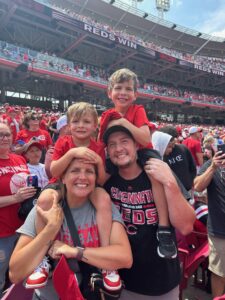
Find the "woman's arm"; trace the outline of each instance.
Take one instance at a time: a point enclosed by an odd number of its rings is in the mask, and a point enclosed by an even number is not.
[[[93,248],[85,248],[83,252],[83,256],[82,261],[98,268],[110,270],[118,269],[123,268],[130,268],[132,265],[132,255],[130,245],[124,228],[122,224],[116,221],[112,222],[112,228],[110,238],[110,245],[105,247]],[[59,259],[63,253],[67,258],[77,258],[79,251],[76,247],[72,247],[56,240],[49,251],[50,255],[55,259]]]
[[[41,232],[34,238],[30,236],[22,234],[20,237],[11,257],[9,267],[9,271],[11,282],[18,283],[32,273],[34,269],[38,266],[47,252],[60,228],[63,220],[63,215],[61,207],[57,203],[56,198],[53,203],[52,208],[48,211],[43,211],[41,208],[37,207],[37,213],[41,215],[45,220],[47,224]]]

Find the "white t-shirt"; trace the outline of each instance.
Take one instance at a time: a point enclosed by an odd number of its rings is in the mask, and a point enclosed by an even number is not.
[[[34,174],[38,176],[38,187],[43,188],[48,184],[49,180],[45,170],[45,165],[41,163],[40,163],[37,165],[32,165],[28,163],[27,165],[29,170],[31,174]]]

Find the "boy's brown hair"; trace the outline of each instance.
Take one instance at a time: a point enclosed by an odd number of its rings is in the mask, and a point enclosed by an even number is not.
[[[79,102],[74,104],[69,107],[67,113],[68,123],[70,123],[73,118],[76,117],[78,118],[78,121],[81,117],[82,116],[86,114],[86,113],[90,113],[93,117],[94,121],[97,126],[98,122],[98,116],[97,112],[95,108],[92,104],[85,102]]]
[[[134,91],[136,92],[139,85],[139,82],[136,74],[130,70],[126,68],[125,68],[115,71],[110,77],[108,83],[108,91],[111,91],[115,84],[117,83],[121,83],[126,82],[132,80],[133,82]]]

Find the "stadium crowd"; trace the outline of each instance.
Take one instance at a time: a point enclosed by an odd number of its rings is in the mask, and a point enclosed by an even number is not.
[[[78,286],[86,298],[91,300],[86,277],[97,268],[102,292],[106,295],[111,294],[118,299],[154,299],[160,295],[160,300],[179,299],[180,269],[175,232],[184,238],[200,222],[205,234],[208,228],[210,253],[209,262],[213,297],[220,296],[225,292],[224,247],[224,196],[225,126],[202,126],[182,124],[150,123],[143,106],[134,104],[137,96],[138,80],[136,74],[127,69],[120,69],[110,76],[108,84],[108,96],[115,107],[107,110],[99,117],[94,107],[90,103],[80,102],[71,105],[65,113],[45,112],[38,108],[11,106],[7,103],[0,107],[0,177],[4,187],[0,193],[0,251],[4,259],[0,260],[0,291],[2,295],[9,282],[5,279],[9,268],[9,279],[16,284],[23,281],[27,289],[35,289],[33,299],[67,299],[72,292],[79,299],[83,299]],[[76,228],[71,229],[71,217]],[[54,277],[50,276],[49,269],[53,269]],[[121,278],[126,285],[123,290]],[[73,235],[74,230],[79,232],[77,236]],[[110,198],[119,210],[111,204]],[[123,225],[126,225],[127,236]]]
[[[52,54],[45,52],[39,52],[32,50],[20,47],[4,42],[0,41],[0,57],[20,63],[24,63],[33,68],[38,68],[61,73],[72,76],[81,78],[92,81],[99,82],[106,85],[108,76],[108,71],[103,69],[96,66],[74,61],[75,62],[70,61],[57,57],[54,53]],[[225,100],[223,96],[219,95],[209,95],[182,88],[176,88],[172,86],[167,86],[162,84],[156,83],[146,83],[146,79],[142,78],[139,88],[140,92],[144,92],[153,95],[158,95],[170,97],[192,102],[199,102],[218,105],[224,105]]]
[[[224,72],[225,70],[225,59],[221,58],[205,57],[206,56],[194,55],[180,52],[174,49],[170,49],[156,44],[152,42],[147,41],[142,37],[129,33],[129,28],[124,29],[124,27],[116,29],[115,30],[113,25],[107,24],[100,20],[95,20],[88,16],[77,13],[74,9],[73,5],[68,2],[61,6],[58,1],[38,0],[41,2],[55,9],[60,11],[65,14],[69,15],[71,17],[106,31],[122,38],[124,38],[142,46],[171,56],[180,59],[196,64],[205,68],[208,67],[208,68]]]

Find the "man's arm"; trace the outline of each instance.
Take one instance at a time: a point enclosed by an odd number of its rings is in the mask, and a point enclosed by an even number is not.
[[[194,181],[194,188],[197,192],[201,192],[208,187],[212,179],[214,174],[218,167],[222,166],[225,161],[225,154],[221,154],[221,150],[214,155],[214,156],[211,162],[211,163],[204,173],[196,177]],[[201,170],[200,171],[201,173]]]
[[[147,174],[148,174],[158,181],[163,185],[166,197],[168,209],[169,217],[171,224],[176,228],[183,234],[187,234],[191,232],[193,228],[193,224],[196,218],[194,211],[182,194],[180,189],[172,172],[169,166],[164,162],[158,159],[152,158],[146,162],[145,170]]]

